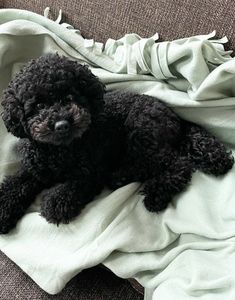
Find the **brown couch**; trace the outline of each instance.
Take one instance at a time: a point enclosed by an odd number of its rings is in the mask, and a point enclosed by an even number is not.
[[[87,38],[93,38],[97,41],[105,42],[109,37],[116,38],[122,37],[126,33],[134,32],[144,37],[153,35],[157,31],[163,40],[171,40],[177,38],[199,34],[206,34],[216,29],[218,36],[227,35],[230,41],[227,48],[234,48],[235,44],[235,23],[234,19],[235,11],[235,4],[234,0],[149,0],[142,1],[136,0],[78,0],[0,0],[0,8],[17,8],[30,10],[42,14],[46,6],[51,6],[51,17],[55,19],[61,7],[64,15],[64,21],[71,24],[75,27],[80,29],[83,35]],[[131,287],[129,282],[118,278],[105,269],[98,267],[84,271],[73,279],[60,294],[53,296],[47,294],[34,284],[32,280],[28,277],[4,255],[0,253],[0,300],[7,300],[19,299],[46,300],[52,299],[59,300],[93,300],[107,300],[112,299],[133,300],[143,299],[142,290],[135,282]],[[138,288],[138,293],[134,288]]]

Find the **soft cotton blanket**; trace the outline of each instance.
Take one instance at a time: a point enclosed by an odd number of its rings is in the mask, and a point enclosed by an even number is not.
[[[49,293],[54,294],[59,292],[71,278],[84,269],[102,263],[119,276],[124,278],[135,277],[145,288],[145,300],[164,300],[190,300],[194,299],[211,300],[235,300],[235,167],[226,176],[218,178],[197,172],[187,190],[175,198],[173,202],[163,213],[157,214],[150,213],[143,207],[142,196],[138,195],[139,183],[133,183],[114,191],[104,191],[94,202],[90,203],[76,219],[68,225],[57,226],[48,223],[39,214],[38,201],[33,205],[11,233],[0,236],[0,249],[26,272],[39,286]],[[213,40],[215,33],[204,36],[197,36],[169,42],[155,42],[157,35],[151,38],[141,38],[135,34],[129,34],[118,40],[109,39],[103,49],[103,45],[83,38],[78,31],[66,24],[59,24],[39,15],[30,12],[17,10],[0,10],[0,90],[4,89],[16,71],[27,61],[44,53],[56,52],[89,64],[96,75],[107,85],[107,89],[124,89],[155,96],[166,102],[182,117],[202,125],[212,132],[235,150],[235,60],[230,57],[230,52],[224,52],[223,44],[227,39]],[[17,170],[18,158],[14,150],[18,140],[7,132],[1,120],[0,129],[0,178]]]

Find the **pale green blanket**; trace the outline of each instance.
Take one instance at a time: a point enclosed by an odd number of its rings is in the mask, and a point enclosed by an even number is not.
[[[207,300],[235,300],[235,167],[225,177],[217,178],[197,172],[187,190],[176,198],[170,206],[161,214],[150,214],[143,206],[142,197],[137,193],[140,187],[138,183],[131,184],[113,192],[105,191],[92,203],[87,206],[79,217],[68,225],[55,226],[46,222],[39,214],[38,201],[34,204],[10,234],[0,236],[0,249],[19,266],[42,288],[49,293],[54,294],[59,292],[71,278],[84,269],[102,263],[122,278],[135,277],[145,288],[145,300],[190,300],[194,299]],[[155,42],[156,37],[143,39],[134,34],[130,34],[117,41],[110,39],[102,50],[102,44],[82,38],[79,32],[65,24],[61,25],[31,12],[16,10],[0,10],[0,89],[5,88],[13,74],[27,61],[44,53],[57,52],[90,64],[94,73],[107,85],[107,89],[125,89],[158,97],[169,104],[181,116],[204,126],[218,136],[232,148],[235,147],[235,60],[231,58],[229,52],[224,52],[223,44],[227,39],[211,40],[215,33],[205,36],[197,36],[170,42]],[[18,140],[8,133],[1,122],[0,171],[1,178],[17,169],[18,159],[13,150]]]

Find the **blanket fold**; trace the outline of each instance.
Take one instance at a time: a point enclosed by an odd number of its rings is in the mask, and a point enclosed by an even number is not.
[[[47,292],[53,294],[60,292],[69,280],[84,269],[102,263],[121,278],[135,278],[146,288],[145,299],[150,300],[191,300],[195,299],[210,300],[233,300],[235,291],[235,192],[233,187],[235,180],[235,167],[227,175],[217,178],[197,172],[187,190],[176,197],[173,202],[163,213],[155,214],[146,211],[142,202],[142,197],[138,192],[141,187],[139,183],[133,183],[114,191],[104,190],[94,202],[90,203],[74,221],[67,225],[56,226],[48,223],[39,214],[40,194],[12,233],[0,236],[0,249],[34,280],[37,284]],[[99,77],[107,86],[107,90],[120,89],[142,93],[159,98],[173,108],[180,116],[203,126],[220,138],[235,152],[235,64],[230,51],[225,51],[223,45],[228,39],[215,39],[215,32],[207,35],[196,36],[173,41],[158,42],[158,35],[148,38],[142,38],[135,34],[129,34],[118,40],[109,39],[105,45],[82,37],[80,32],[67,24],[60,24],[32,12],[10,9],[1,9],[0,17],[0,92],[4,89],[17,71],[30,59],[51,52],[57,52],[89,65],[93,73]],[[17,170],[19,160],[16,150],[18,139],[8,133],[1,119],[0,124],[0,179]]]

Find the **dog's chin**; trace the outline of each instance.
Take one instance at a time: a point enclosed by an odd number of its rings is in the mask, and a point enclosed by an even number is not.
[[[84,133],[77,134],[73,134],[69,133],[71,134],[61,135],[52,134],[45,136],[35,135],[32,137],[35,141],[40,143],[52,145],[57,146],[66,146],[70,145],[73,141],[78,140],[83,134]]]
[[[75,137],[71,136],[64,136],[64,137],[52,139],[52,140],[48,142],[51,144],[57,146],[64,146],[62,145],[66,146],[70,145],[75,139]]]

